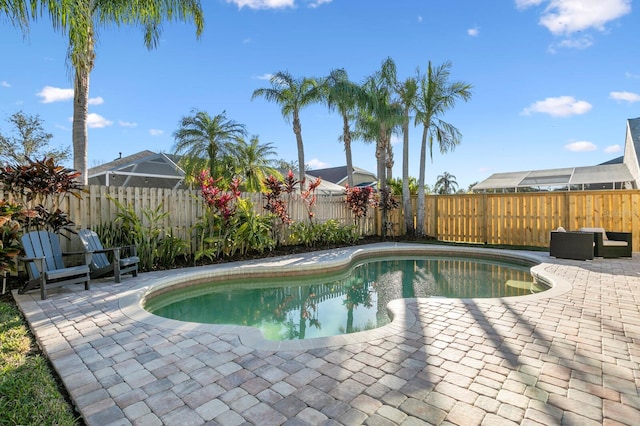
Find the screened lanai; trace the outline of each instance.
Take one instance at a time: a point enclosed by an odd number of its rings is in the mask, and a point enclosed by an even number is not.
[[[640,118],[627,119],[627,129],[625,143],[624,156],[619,157],[598,165],[581,167],[570,167],[553,169],[497,173],[472,187],[474,192],[521,192],[544,191],[560,191],[622,189],[640,189],[640,162],[638,156],[640,152]]]
[[[172,155],[145,150],[129,156],[119,158],[88,170],[88,184],[93,185],[158,188],[183,189],[188,188],[184,184],[185,173],[177,164],[177,159]]]
[[[473,187],[474,192],[521,192],[562,190],[566,191],[577,190],[616,189],[635,189],[636,185],[632,176],[625,164],[620,163],[585,167],[564,168],[506,173],[497,173]]]

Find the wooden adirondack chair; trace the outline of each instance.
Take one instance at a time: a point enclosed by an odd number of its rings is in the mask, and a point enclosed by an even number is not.
[[[78,232],[79,237],[86,250],[93,253],[90,265],[92,279],[109,275],[113,275],[117,284],[121,281],[121,275],[128,273],[132,273],[133,277],[137,277],[138,267],[140,260],[137,254],[137,250],[135,246],[126,246],[120,247],[104,248],[98,236],[94,231],[87,229],[83,229]],[[123,250],[128,250],[129,257],[121,257]],[[109,260],[106,254],[112,252],[112,261]]]
[[[62,253],[58,235],[45,231],[34,231],[24,234],[21,238],[25,256],[18,259],[26,263],[25,267],[30,278],[19,291],[20,295],[34,288],[40,287],[41,299],[47,299],[47,289],[75,283],[84,283],[85,290],[90,290],[90,270],[88,265],[91,260],[91,252]],[[63,256],[85,254],[85,265],[66,267],[63,261]]]

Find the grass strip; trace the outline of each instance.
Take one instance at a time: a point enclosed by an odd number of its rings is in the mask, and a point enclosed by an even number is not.
[[[41,353],[21,313],[13,301],[4,296],[0,300],[0,425],[78,425],[83,424],[62,393],[46,359]]]

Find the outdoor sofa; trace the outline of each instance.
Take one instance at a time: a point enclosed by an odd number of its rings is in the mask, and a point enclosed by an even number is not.
[[[551,232],[550,241],[550,256],[558,258],[580,260],[592,260],[594,257],[594,234],[590,232],[568,231],[559,228],[559,230]]]
[[[615,232],[607,231],[603,228],[581,228],[580,231],[594,234],[593,235],[594,249],[594,256],[599,257],[607,258],[628,257],[632,257],[632,233],[624,232]]]

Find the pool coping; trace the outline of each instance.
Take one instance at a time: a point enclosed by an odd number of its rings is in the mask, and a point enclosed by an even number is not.
[[[162,328],[182,332],[200,331],[221,334],[236,334],[242,343],[251,348],[270,351],[288,351],[320,348],[367,342],[376,339],[380,339],[403,332],[415,324],[417,319],[407,307],[426,300],[432,303],[450,303],[454,302],[496,304],[532,301],[556,297],[571,290],[571,283],[545,270],[548,253],[498,249],[419,244],[415,243],[376,243],[365,245],[239,262],[156,272],[143,274],[142,282],[122,294],[118,301],[121,312],[132,320]],[[375,329],[348,334],[289,341],[274,341],[265,339],[258,328],[247,326],[192,323],[164,318],[150,313],[142,307],[145,299],[152,293],[182,283],[210,279],[215,277],[236,278],[240,276],[290,273],[303,266],[305,273],[341,269],[353,263],[391,250],[397,255],[462,255],[501,260],[522,261],[532,264],[531,271],[535,277],[550,286],[548,290],[530,295],[495,298],[462,299],[432,298],[394,299],[387,306],[392,315],[392,320],[389,324]]]

